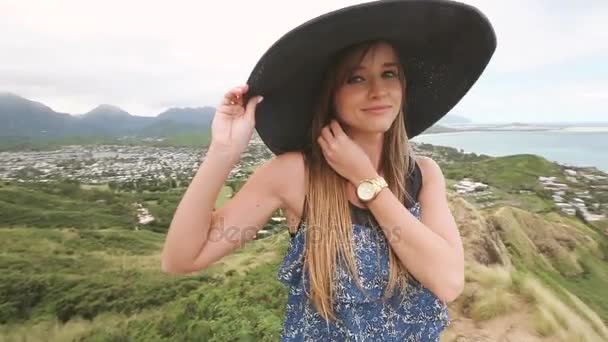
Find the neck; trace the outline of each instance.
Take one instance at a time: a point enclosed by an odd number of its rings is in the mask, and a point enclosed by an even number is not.
[[[384,137],[384,133],[366,133],[350,132],[346,132],[352,140],[360,146],[367,155],[371,162],[377,172],[381,173],[381,164],[380,166]]]

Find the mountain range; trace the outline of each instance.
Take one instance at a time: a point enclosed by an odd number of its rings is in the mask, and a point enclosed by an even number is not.
[[[109,104],[101,104],[85,114],[72,114],[57,112],[42,103],[30,100],[12,93],[0,92],[0,137],[27,137],[31,138],[46,137],[51,138],[73,136],[107,136],[112,137],[128,135],[149,137],[168,136],[175,134],[208,131],[216,108],[207,106],[203,107],[171,108],[155,116],[135,116],[120,108]],[[469,119],[455,115],[447,115],[426,133],[452,131],[445,126],[472,123]]]
[[[472,124],[473,122],[469,119],[465,117],[451,114],[445,116],[440,120],[436,123],[436,125],[447,126],[453,125],[457,125]]]
[[[120,136],[125,135],[148,136],[164,136],[182,132],[189,132],[205,130],[209,129],[215,111],[214,107],[176,108],[171,108],[153,117],[135,116],[118,107],[107,104],[103,104],[84,114],[74,115],[57,112],[42,103],[30,100],[11,93],[0,93],[0,136],[43,137],[88,136]]]

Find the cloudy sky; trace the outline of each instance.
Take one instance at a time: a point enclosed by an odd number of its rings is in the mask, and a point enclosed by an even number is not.
[[[327,0],[285,1],[255,0],[211,1],[69,0],[0,0],[0,91],[8,91],[46,104],[57,111],[75,114],[87,112],[102,102],[116,105],[135,115],[155,115],[169,107],[215,105],[227,89],[245,81],[257,60],[274,41],[295,26],[325,12],[365,1]],[[485,13],[494,25],[498,39],[497,51],[485,72],[474,87],[452,112],[479,122],[608,121],[608,0],[573,1],[569,0],[465,0]]]

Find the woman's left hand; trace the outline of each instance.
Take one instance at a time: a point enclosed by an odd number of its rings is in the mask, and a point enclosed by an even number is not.
[[[360,146],[353,141],[343,130],[339,123],[334,119],[321,130],[321,134],[317,139],[323,154],[329,165],[339,174],[354,184],[357,185],[361,180],[377,176],[377,173],[370,159]]]

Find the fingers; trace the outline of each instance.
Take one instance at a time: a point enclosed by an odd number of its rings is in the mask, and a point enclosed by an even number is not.
[[[321,148],[321,151],[323,152],[327,150],[327,145],[325,141],[325,140],[321,134],[317,139],[317,142]]]
[[[336,147],[336,142],[328,126],[327,126],[322,129],[321,134],[317,139],[317,141],[322,149],[323,153],[327,156],[331,156]]]
[[[329,127],[336,138],[338,138],[344,135],[345,134],[337,120],[334,119],[330,121]]]
[[[233,117],[239,117],[243,115],[255,122],[255,110],[257,105],[263,100],[263,96],[256,96],[252,97],[248,100],[246,105],[244,105],[244,95],[250,89],[246,83],[245,85],[235,87],[226,92],[222,101],[217,111]]]
[[[234,87],[224,94],[222,101],[216,111],[232,116],[239,116],[245,113],[245,109],[243,105],[243,96],[248,90],[248,85],[245,84],[240,86]]]
[[[255,110],[258,104],[263,100],[263,96],[257,96],[250,98],[248,102],[246,107],[245,112],[246,117],[254,122],[255,122]]]
[[[333,138],[333,134],[327,125],[321,129],[321,134],[320,136],[324,138],[326,142],[332,141],[334,137]]]
[[[337,147],[338,139],[342,139],[346,134],[337,120],[333,119],[329,124],[325,126],[321,129],[321,133],[317,139],[318,144],[319,144],[323,151],[327,156],[331,156],[336,148]]]
[[[221,105],[234,106],[234,105],[243,106],[243,94],[245,94],[248,90],[248,85],[244,85],[238,86],[231,89],[224,95]]]
[[[245,110],[242,106],[236,105],[220,105],[217,110],[217,112],[232,116],[238,116],[242,115],[245,111]]]
[[[323,127],[321,131],[321,135],[323,135],[326,140],[326,142],[330,142],[334,139],[340,139],[343,135],[344,137],[345,133],[342,129],[341,125],[334,119],[332,119],[329,124]]]

